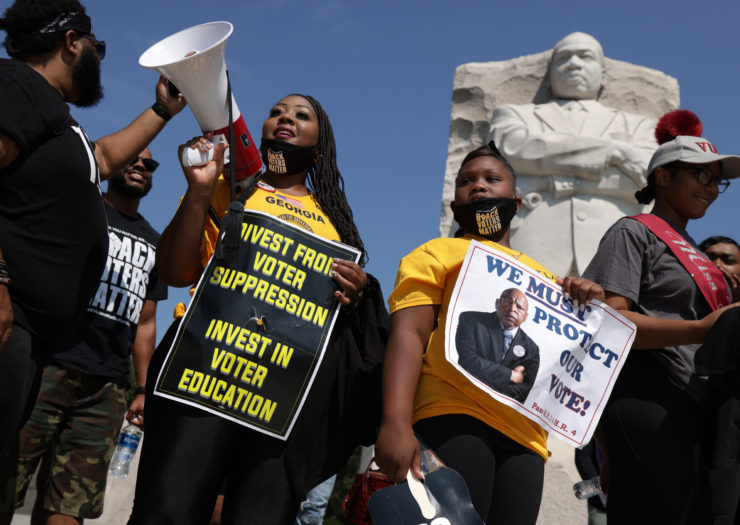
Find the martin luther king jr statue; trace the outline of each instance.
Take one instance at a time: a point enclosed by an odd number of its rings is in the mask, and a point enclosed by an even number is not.
[[[581,274],[597,249],[599,241],[606,229],[620,217],[640,213],[642,209],[633,194],[646,184],[645,173],[650,158],[657,145],[653,135],[656,122],[652,117],[631,114],[604,105],[598,101],[606,80],[604,55],[601,44],[588,34],[576,32],[568,35],[554,46],[547,73],[551,99],[543,103],[498,105],[494,110],[489,135],[517,172],[517,187],[524,201],[516,224],[512,224],[512,245],[537,260],[546,262],[557,275]]]

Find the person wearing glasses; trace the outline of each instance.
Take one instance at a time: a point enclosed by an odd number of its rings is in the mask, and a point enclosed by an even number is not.
[[[40,390],[29,419],[20,432],[19,457],[16,470],[4,474],[0,502],[0,523],[9,523],[15,508],[23,505],[27,488],[37,467],[42,464],[32,519],[33,523],[77,523],[98,517],[102,514],[108,467],[124,415],[133,424],[143,426],[147,367],[155,347],[157,301],[167,299],[167,287],[158,277],[155,265],[156,246],[160,236],[138,212],[139,202],[152,188],[152,175],[158,165],[147,148],[134,158],[125,169],[109,179],[104,203],[108,224],[108,259],[95,293],[88,306],[83,327],[69,346],[54,353],[49,364],[44,367]],[[133,354],[136,383],[135,396],[127,411],[127,392],[130,387],[130,359]]]
[[[4,11],[0,26],[5,32],[4,46],[11,59],[0,59],[0,407],[0,457],[13,452],[18,433],[36,397],[41,372],[51,354],[68,347],[83,321],[90,301],[97,289],[108,254],[108,232],[100,182],[119,172],[161,132],[169,118],[183,109],[185,100],[168,92],[166,79],[159,77],[154,104],[121,130],[92,142],[70,114],[68,102],[80,107],[94,106],[101,98],[100,63],[105,54],[105,43],[97,39],[83,5],[76,0],[17,0]]]
[[[702,448],[709,437],[712,411],[707,381],[695,373],[694,355],[721,313],[734,306],[723,273],[706,258],[686,230],[689,221],[703,217],[708,207],[728,187],[730,179],[740,176],[740,157],[720,154],[708,140],[699,136],[703,126],[693,113],[682,110],[664,115],[655,131],[660,145],[650,160],[646,187],[635,193],[640,204],[654,203],[651,213],[620,219],[607,231],[584,275],[604,287],[607,304],[636,324],[637,331],[634,343],[603,413],[600,426],[606,463],[601,478],[608,496],[607,512],[609,524],[708,522],[712,498],[706,493],[707,469]]]
[[[729,237],[719,235],[707,238],[699,244],[699,248],[703,251],[713,264],[719,268],[724,274],[730,285],[734,301],[740,300],[740,245],[733,239]]]

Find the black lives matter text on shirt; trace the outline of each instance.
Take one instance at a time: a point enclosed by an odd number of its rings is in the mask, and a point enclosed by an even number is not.
[[[68,348],[53,355],[52,360],[61,367],[110,378],[123,385],[129,385],[129,361],[143,305],[146,300],[159,301],[167,298],[167,287],[158,277],[155,264],[156,250],[159,235],[141,215],[133,217],[120,212],[106,203],[105,208],[108,220],[109,248],[107,260],[95,293],[90,301],[82,328]]]
[[[280,439],[287,439],[322,360],[339,307],[334,293],[338,288],[332,277],[331,264],[334,258],[357,261],[360,254],[354,248],[322,238],[270,215],[248,210],[244,215],[238,261],[233,267],[226,267],[225,262],[211,259],[202,276],[157,381],[155,393],[202,409]]]

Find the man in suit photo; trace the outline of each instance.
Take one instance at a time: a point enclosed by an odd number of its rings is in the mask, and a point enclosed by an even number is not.
[[[539,347],[520,327],[527,317],[528,301],[524,293],[516,288],[510,288],[503,291],[495,303],[496,310],[492,312],[482,312],[468,311],[460,314],[455,340],[459,364],[475,377],[496,391],[521,402],[525,400],[535,380],[539,365]]]

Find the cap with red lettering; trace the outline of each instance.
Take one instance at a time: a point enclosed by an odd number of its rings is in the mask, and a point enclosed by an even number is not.
[[[658,167],[677,161],[689,164],[706,164],[718,161],[721,163],[721,178],[726,179],[740,178],[740,157],[733,155],[720,155],[715,147],[706,139],[699,136],[702,131],[702,126],[696,115],[686,110],[676,110],[665,115],[661,118],[656,129],[656,137],[660,145],[654,153],[648,167],[648,174],[650,174]]]

